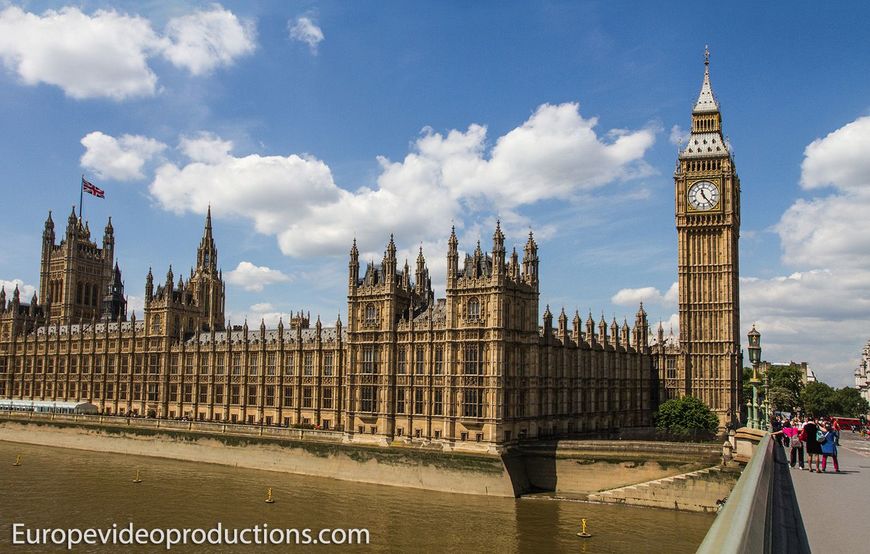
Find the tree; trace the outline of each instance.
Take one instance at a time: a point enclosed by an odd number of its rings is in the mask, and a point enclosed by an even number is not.
[[[661,432],[680,437],[687,438],[715,434],[719,424],[718,418],[707,405],[695,397],[685,396],[685,397],[668,400],[660,406],[655,418],[657,429]]]
[[[783,411],[794,412],[794,408],[800,404],[800,395],[804,386],[803,383],[803,372],[800,367],[793,364],[785,365],[774,365],[767,366],[767,374],[769,389],[769,399],[773,407],[774,411]]]
[[[833,398],[837,409],[830,415],[838,415],[848,417],[859,417],[867,414],[870,409],[870,404],[864,399],[856,388],[850,387],[844,387],[834,391]]]
[[[801,393],[800,400],[805,414],[820,416],[830,415],[835,408],[834,391],[829,385],[821,382],[811,382],[806,385]]]
[[[750,379],[751,381],[753,375],[753,371],[751,367],[743,367],[743,378],[742,382],[743,398],[742,400],[744,405],[748,401],[752,400],[752,388],[750,384]]]

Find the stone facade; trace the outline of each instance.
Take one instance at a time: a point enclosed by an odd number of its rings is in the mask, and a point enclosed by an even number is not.
[[[860,361],[855,373],[855,385],[861,394],[861,396],[870,402],[870,340],[863,348]]]
[[[62,244],[54,246],[51,217],[46,223],[46,252],[55,265],[39,288],[48,291],[45,303],[22,303],[16,288],[9,303],[0,291],[0,397],[42,400],[81,400],[93,403],[104,413],[233,422],[258,425],[312,426],[343,431],[349,441],[388,444],[393,441],[438,443],[447,449],[496,450],[520,439],[573,434],[606,434],[624,427],[651,425],[655,380],[648,344],[648,321],[641,306],[633,324],[585,320],[575,313],[570,327],[564,309],[555,319],[548,306],[539,326],[538,248],[530,232],[520,261],[515,250],[507,257],[501,228],[495,228],[491,255],[479,246],[460,263],[456,234],[450,236],[446,298],[435,300],[423,252],[419,254],[413,279],[407,263],[399,270],[392,236],[380,265],[369,265],[361,276],[356,244],[351,250],[348,279],[348,323],[326,327],[301,313],[272,329],[224,324],[225,291],[209,214],[188,282],[168,271],[164,284],[156,286],[150,269],[146,279],[144,315],[139,319],[117,303],[123,295],[120,270],[98,275],[86,262],[109,254],[90,242],[87,225],[73,216]],[[95,311],[94,294],[69,296],[88,275],[104,292],[103,312]]]

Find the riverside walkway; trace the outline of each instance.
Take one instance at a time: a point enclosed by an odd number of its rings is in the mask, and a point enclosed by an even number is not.
[[[838,457],[841,474],[833,473],[832,459],[828,460],[827,473],[818,474],[795,469],[790,472],[810,548],[815,553],[835,552],[850,553],[867,552],[870,548],[870,528],[867,524],[870,495],[870,440],[861,439],[859,435],[844,431],[841,435]]]

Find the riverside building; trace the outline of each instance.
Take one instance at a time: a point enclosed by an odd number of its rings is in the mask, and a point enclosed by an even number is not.
[[[339,320],[329,326],[300,312],[272,329],[225,322],[225,292],[209,210],[195,262],[186,282],[169,268],[162,283],[156,284],[150,269],[146,279],[144,314],[128,316],[121,271],[114,261],[115,234],[109,219],[101,247],[91,240],[90,226],[72,211],[59,244],[50,212],[44,225],[39,294],[25,302],[18,291],[0,291],[0,398],[90,402],[105,414],[245,423],[253,425],[311,426],[343,432],[346,441],[388,444],[395,440],[439,444],[446,449],[497,450],[523,439],[579,435],[604,435],[629,427],[649,427],[659,400],[690,394],[699,396],[718,413],[723,426],[737,419],[741,386],[737,281],[737,235],[739,227],[739,181],[721,131],[721,120],[706,68],[701,93],[693,113],[691,142],[680,154],[675,180],[679,254],[681,338],[659,336],[651,342],[647,315],[641,304],[631,324],[553,312],[547,306],[540,322],[538,246],[530,232],[521,252],[507,253],[504,234],[496,224],[489,254],[480,246],[461,257],[455,231],[448,237],[446,298],[435,299],[422,249],[413,268],[399,267],[392,235],[380,263],[361,267],[355,241],[349,253],[346,324]]]

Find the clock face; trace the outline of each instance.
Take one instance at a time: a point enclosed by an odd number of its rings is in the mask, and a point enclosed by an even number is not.
[[[688,203],[695,209],[701,211],[707,211],[716,207],[719,203],[719,191],[716,185],[708,181],[698,181],[691,186],[688,192]]]

